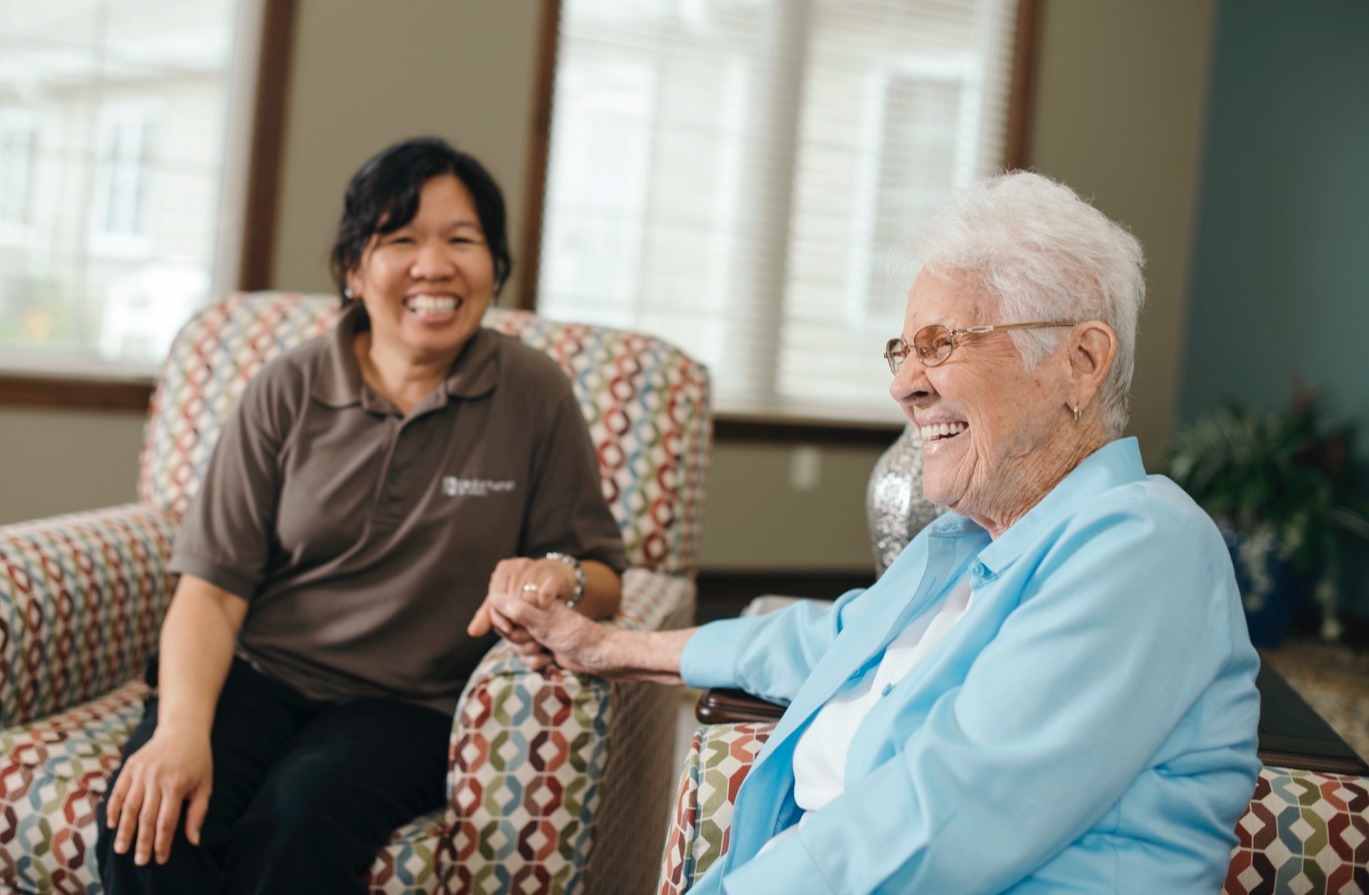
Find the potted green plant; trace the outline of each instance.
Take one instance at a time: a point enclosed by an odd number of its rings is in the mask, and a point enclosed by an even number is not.
[[[1354,425],[1326,423],[1318,400],[1304,392],[1284,411],[1264,411],[1234,400],[1215,413],[1182,429],[1174,438],[1167,473],[1218,522],[1231,547],[1252,637],[1260,646],[1275,646],[1291,625],[1304,594],[1311,592],[1320,612],[1320,635],[1334,641],[1341,635],[1339,608],[1348,540],[1369,541],[1369,515],[1355,489],[1365,479],[1353,452]]]

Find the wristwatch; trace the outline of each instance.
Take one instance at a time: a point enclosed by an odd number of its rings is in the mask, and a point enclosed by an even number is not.
[[[571,597],[566,602],[567,608],[573,608],[581,602],[584,596],[586,577],[580,561],[575,557],[569,554],[557,551],[552,551],[545,554],[544,558],[560,562],[568,566],[575,575],[575,585]]]

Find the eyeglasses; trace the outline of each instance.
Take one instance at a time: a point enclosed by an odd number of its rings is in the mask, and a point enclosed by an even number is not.
[[[940,324],[934,324],[922,328],[914,335],[911,346],[899,336],[887,341],[884,353],[892,374],[896,375],[908,355],[914,350],[926,368],[940,365],[949,358],[957,344],[957,337],[965,335],[978,335],[1003,330],[1059,327],[1071,327],[1075,325],[1074,321],[1054,320],[1053,321],[983,325],[952,329]]]

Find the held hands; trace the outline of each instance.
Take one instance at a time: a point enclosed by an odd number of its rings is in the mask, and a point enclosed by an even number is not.
[[[529,666],[537,671],[553,663],[573,672],[599,674],[607,670],[606,656],[608,642],[615,632],[596,623],[558,601],[542,606],[513,594],[493,594],[486,600],[493,614],[512,625],[525,644],[517,647]]]
[[[135,865],[145,866],[153,856],[159,865],[168,860],[183,801],[188,801],[184,830],[190,843],[198,846],[212,788],[212,758],[208,733],[160,722],[151,739],[127,759],[107,802],[106,809],[109,829],[117,829],[114,847],[116,853],[125,855],[133,845]]]
[[[487,597],[468,625],[468,634],[474,637],[483,636],[492,629],[502,636],[532,669],[539,670],[552,663],[552,657],[530,633],[498,608],[499,597],[545,610],[559,608],[572,615],[580,616],[564,606],[574,592],[576,584],[573,572],[562,562],[546,559],[511,558],[500,561],[490,579]]]

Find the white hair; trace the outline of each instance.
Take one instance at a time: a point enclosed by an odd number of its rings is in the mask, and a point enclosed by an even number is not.
[[[1133,374],[1137,321],[1145,296],[1143,249],[1137,239],[1062,184],[1034,173],[1017,171],[978,182],[958,191],[926,220],[909,248],[916,264],[934,274],[963,276],[979,294],[996,298],[1002,318],[985,322],[1002,323],[1066,319],[1075,321],[1102,320],[1116,332],[1119,351],[1100,391],[1104,425],[1114,437],[1121,434],[1128,421],[1128,395]],[[1010,332],[1027,368],[1032,369],[1061,344],[1063,330],[1039,329]]]

